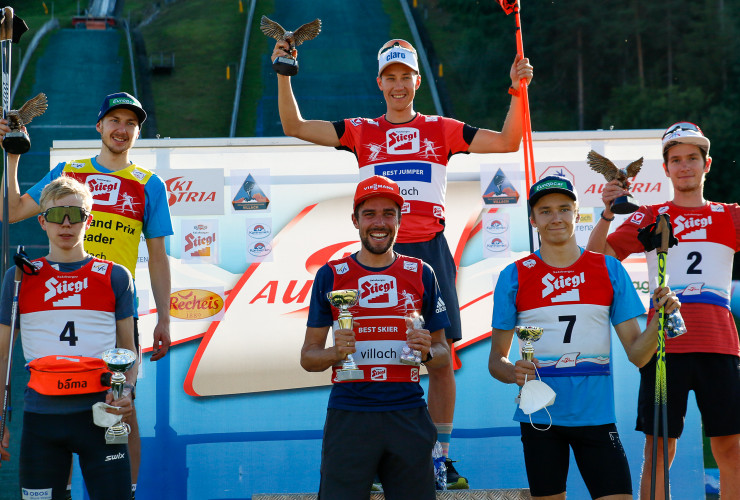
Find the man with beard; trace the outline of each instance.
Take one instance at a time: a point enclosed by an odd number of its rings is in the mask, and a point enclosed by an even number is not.
[[[432,452],[436,439],[436,429],[430,417],[419,381],[419,367],[401,363],[400,354],[405,346],[421,352],[421,361],[428,367],[442,367],[451,362],[444,331],[449,323],[432,268],[421,260],[397,254],[393,248],[400,223],[403,201],[398,184],[386,177],[372,176],[359,183],[355,193],[352,220],[360,235],[361,247],[357,253],[328,263],[318,270],[313,288],[304,343],[301,353],[301,365],[308,371],[317,372],[332,368],[333,385],[329,399],[322,449],[320,499],[348,500],[367,498],[375,475],[381,479],[386,499],[423,500],[436,498]],[[327,297],[328,291],[358,289],[358,302],[348,309],[356,321],[352,329],[338,328],[338,310],[331,305]],[[339,380],[340,365],[349,353],[354,355],[362,378],[354,380]],[[415,326],[409,315],[416,311],[426,320],[425,326]],[[334,345],[326,347],[329,328],[333,328]]]
[[[662,138],[664,169],[674,188],[673,200],[664,203],[641,207],[608,237],[609,224],[614,217],[610,207],[614,199],[629,192],[616,181],[608,183],[601,194],[605,209],[589,240],[588,249],[623,259],[634,253],[643,252],[644,248],[637,238],[638,230],[655,221],[657,214],[669,213],[678,245],[668,253],[666,265],[668,284],[677,294],[683,304],[681,311],[688,332],[667,341],[665,358],[668,410],[668,443],[669,465],[675,456],[677,441],[683,429],[689,391],[693,390],[701,413],[704,432],[710,439],[712,452],[720,470],[721,494],[723,498],[740,498],[740,342],[730,307],[730,290],[734,254],[740,249],[740,205],[707,201],[703,196],[704,181],[713,161],[709,155],[710,141],[696,124],[679,121],[668,128]],[[655,370],[656,363],[654,359],[642,369],[636,430],[646,434],[640,496],[647,499],[651,488]],[[657,284],[657,258],[655,250],[646,254],[652,289]],[[658,437],[657,471],[663,470],[663,452],[662,437]],[[657,474],[656,497],[664,497],[663,474]]]
[[[144,233],[149,255],[149,269],[152,291],[158,313],[158,321],[153,334],[153,353],[150,360],[155,362],[166,354],[170,344],[169,323],[169,297],[171,290],[170,268],[165,248],[165,237],[173,234],[164,182],[156,174],[129,161],[129,153],[140,133],[141,127],[147,116],[139,101],[128,93],[120,92],[105,96],[97,117],[96,130],[100,133],[102,142],[99,154],[95,157],[60,163],[26,193],[21,197],[17,174],[19,155],[8,155],[9,192],[8,197],[10,223],[22,220],[40,213],[39,198],[44,187],[62,175],[70,176],[87,185],[93,196],[93,222],[85,237],[85,251],[93,256],[123,265],[135,276],[140,234]],[[132,429],[129,444],[131,455],[132,491],[135,492],[140,459],[140,441],[135,409],[128,422]],[[10,130],[6,121],[0,121],[0,142]],[[139,347],[138,328],[135,320],[134,332],[137,351]]]

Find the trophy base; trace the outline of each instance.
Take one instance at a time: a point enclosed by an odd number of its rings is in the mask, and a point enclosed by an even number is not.
[[[298,72],[298,63],[296,59],[284,57],[277,57],[272,65],[273,69],[279,74],[286,76],[295,76]]]
[[[122,432],[124,433],[112,432],[109,431],[105,435],[106,444],[128,444],[128,433]]]
[[[413,366],[420,366],[421,362],[419,360],[417,363],[416,359],[406,358],[400,358],[399,360],[401,364],[403,364]]]
[[[30,150],[30,139],[26,133],[19,131],[12,131],[6,134],[2,142],[2,145],[6,152],[18,155],[26,153]]]
[[[632,195],[625,195],[627,196],[622,196],[615,199],[612,204],[611,209],[612,213],[623,215],[632,213],[636,211],[640,206]]]
[[[358,369],[341,369],[336,371],[336,379],[339,381],[356,380],[360,380],[364,378],[363,370]]]

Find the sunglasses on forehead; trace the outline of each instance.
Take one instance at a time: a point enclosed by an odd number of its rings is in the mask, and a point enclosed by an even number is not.
[[[700,128],[696,125],[690,122],[678,122],[667,129],[663,135],[663,139],[674,133],[678,131],[693,131],[698,133],[704,135]]]
[[[396,47],[400,47],[410,51],[416,54],[416,52],[413,46],[407,42],[403,40],[393,40],[391,45],[385,46],[380,49],[378,53],[378,58],[384,53]]]
[[[44,212],[42,214],[45,220],[52,223],[61,224],[63,223],[65,218],[68,217],[70,224],[74,224],[82,222],[86,220],[88,215],[87,211],[83,207],[75,206],[57,206],[49,208]]]

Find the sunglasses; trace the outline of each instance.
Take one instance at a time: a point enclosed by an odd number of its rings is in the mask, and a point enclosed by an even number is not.
[[[413,46],[409,43],[401,39],[391,40],[392,41],[386,42],[391,45],[389,45],[381,48],[378,53],[378,59],[384,53],[390,50],[395,47],[400,47],[410,51],[416,54],[416,51]]]
[[[62,224],[67,216],[71,225],[82,222],[86,220],[88,216],[87,212],[83,207],[75,206],[58,206],[49,208],[44,212],[42,214],[45,220],[51,223]]]
[[[678,122],[673,125],[664,132],[663,139],[669,136],[678,131],[693,131],[698,133],[704,135],[699,126],[690,122]]]

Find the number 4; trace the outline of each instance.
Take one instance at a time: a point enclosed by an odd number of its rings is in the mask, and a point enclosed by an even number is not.
[[[565,333],[563,343],[570,343],[573,329],[576,319],[576,315],[568,315],[566,316],[559,316],[558,320],[561,322],[568,322]]]
[[[78,338],[75,334],[75,329],[73,321],[68,321],[65,326],[61,333],[59,338],[61,342],[69,342],[69,346],[76,346]]]

